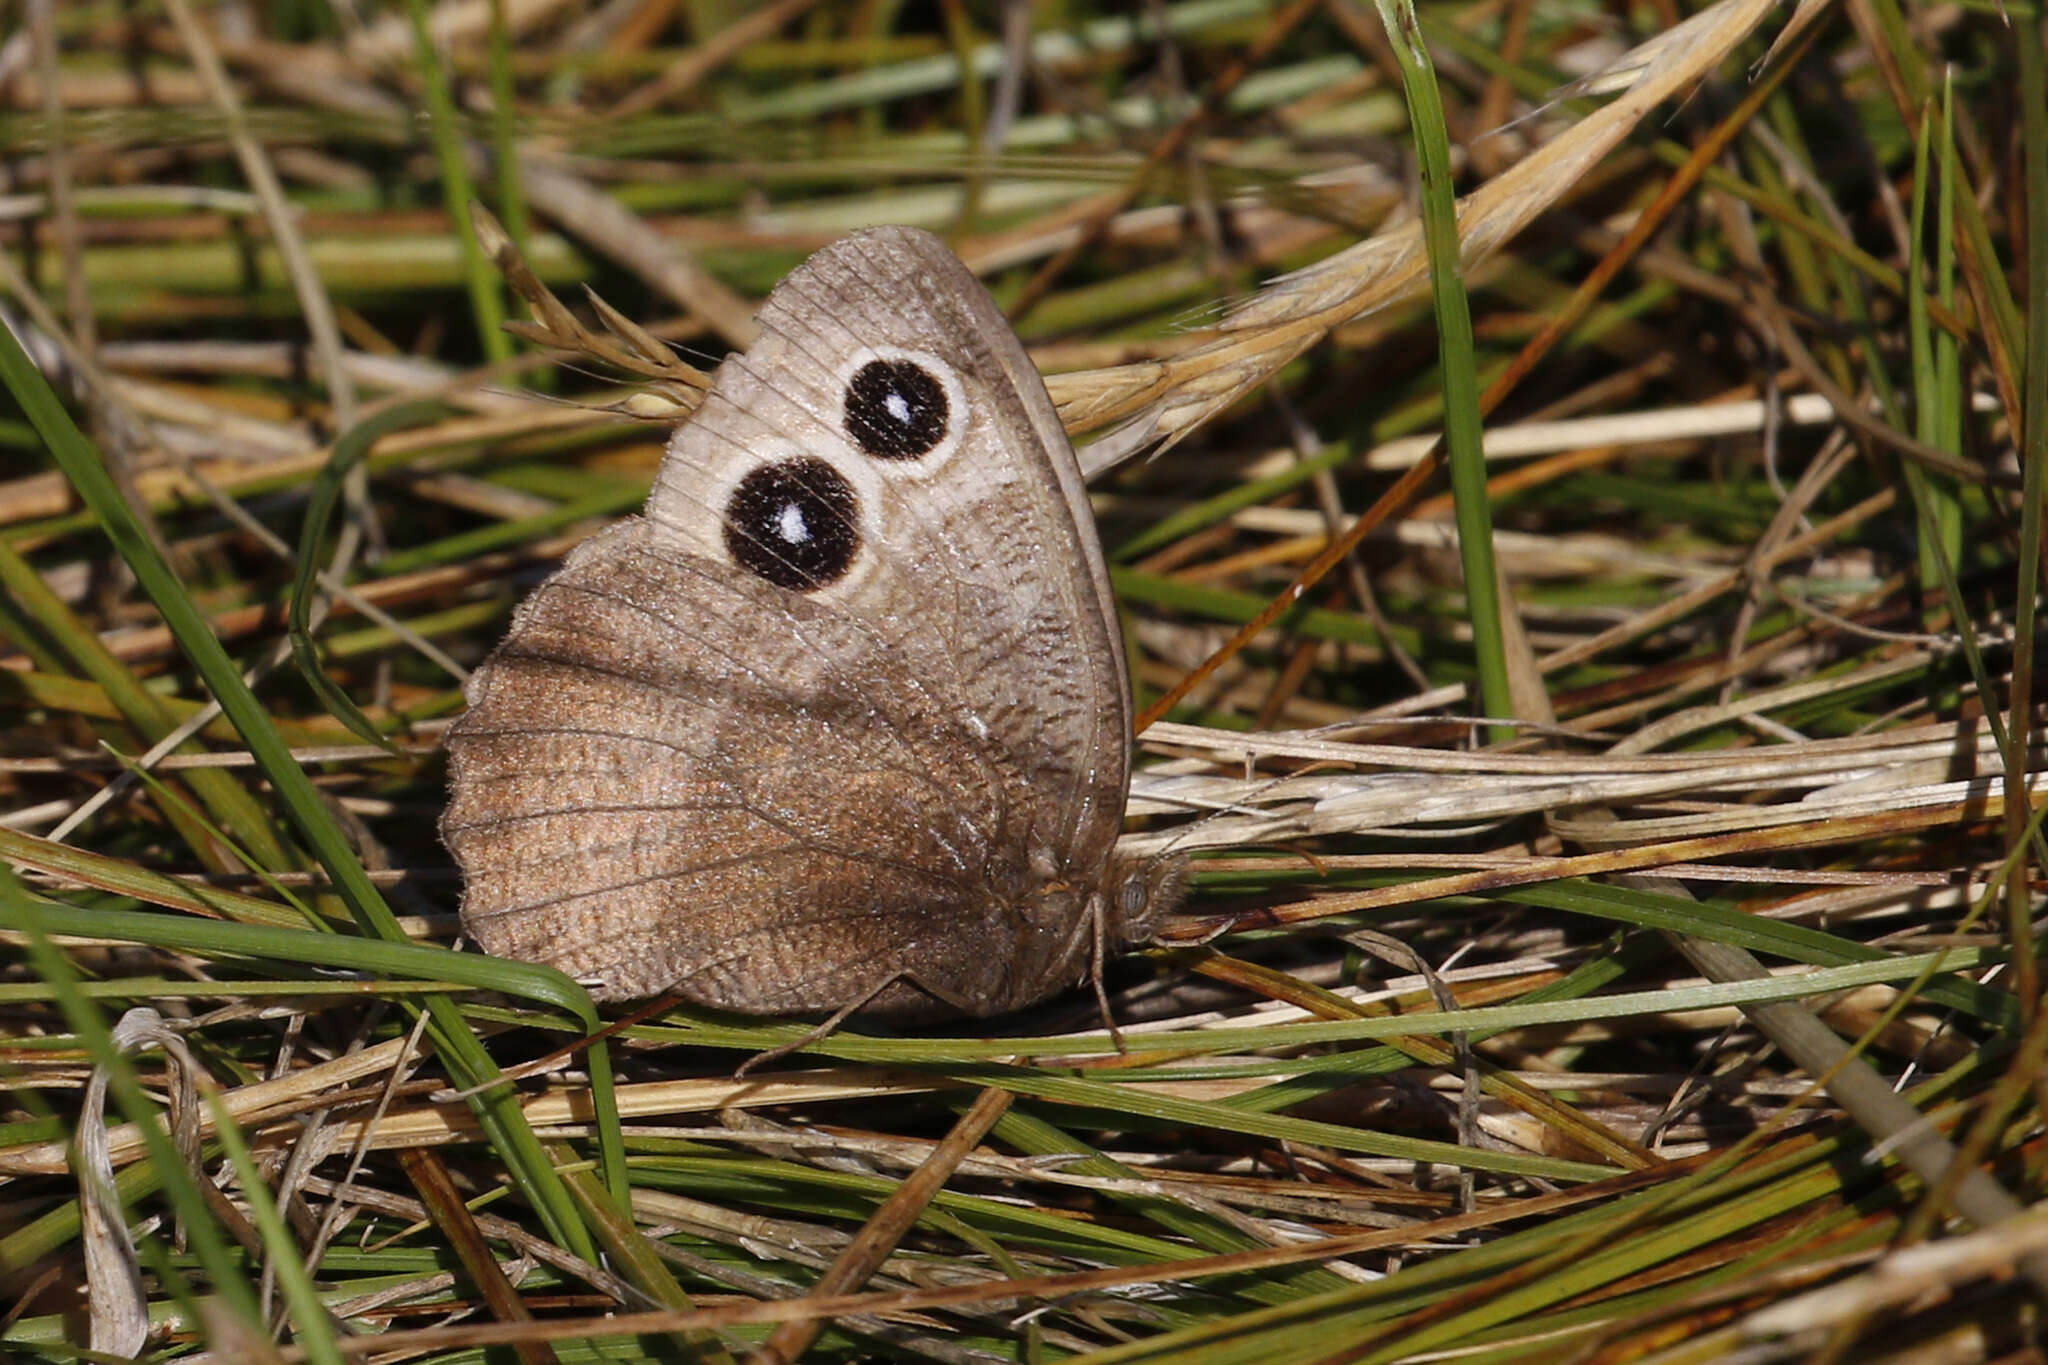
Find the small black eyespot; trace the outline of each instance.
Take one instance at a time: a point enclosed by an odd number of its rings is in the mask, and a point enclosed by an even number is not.
[[[847,479],[823,459],[800,457],[761,467],[746,475],[732,492],[724,512],[724,539],[734,562],[772,584],[795,591],[812,591],[837,581],[851,567],[861,547],[856,493]]]
[[[867,453],[881,459],[911,459],[924,455],[945,440],[950,422],[949,404],[944,387],[927,369],[908,359],[877,359],[862,366],[848,382],[845,395],[845,425],[850,436]]]

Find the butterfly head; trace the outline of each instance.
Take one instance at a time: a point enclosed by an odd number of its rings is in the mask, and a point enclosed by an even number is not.
[[[1185,894],[1189,873],[1189,861],[1185,854],[1169,854],[1147,857],[1113,856],[1106,869],[1101,893],[1110,937],[1122,944],[1135,946],[1151,941],[1162,919],[1176,906]]]

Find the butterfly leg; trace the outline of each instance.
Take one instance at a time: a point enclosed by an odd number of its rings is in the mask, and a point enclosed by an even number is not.
[[[1105,965],[1108,955],[1107,903],[1104,897],[1097,895],[1090,899],[1089,919],[1091,923],[1092,947],[1090,977],[1102,1021],[1119,1054],[1124,1054],[1128,1051],[1121,1032],[1113,1016],[1107,995],[1105,981]]]
[[[899,983],[910,985],[963,1014],[972,1013],[971,1006],[964,997],[933,989],[908,971],[898,970],[886,975],[797,1039],[754,1055],[736,1069],[734,1079],[742,1079],[754,1068],[768,1062],[779,1060],[833,1034],[853,1015],[870,1004],[886,990]]]
[[[883,990],[901,978],[900,972],[885,979],[872,989],[835,1012],[801,1036],[789,1042],[761,1052],[742,1062],[734,1073],[734,1080],[744,1079],[748,1072],[756,1067],[788,1056],[830,1036],[852,1015],[875,998]]]

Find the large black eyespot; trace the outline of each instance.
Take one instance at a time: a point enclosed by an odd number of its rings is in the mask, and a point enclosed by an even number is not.
[[[924,455],[946,438],[950,419],[948,397],[937,376],[909,359],[876,359],[862,366],[849,380],[845,394],[845,425],[850,436],[870,455],[885,459],[909,459]]]
[[[820,458],[798,457],[761,467],[744,476],[732,493],[725,508],[724,539],[735,563],[774,585],[798,591],[812,591],[837,581],[852,565],[861,545],[856,493],[845,477]]]

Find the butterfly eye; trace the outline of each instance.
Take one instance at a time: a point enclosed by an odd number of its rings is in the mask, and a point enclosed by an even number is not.
[[[847,383],[844,401],[846,431],[865,452],[880,459],[913,459],[924,455],[945,440],[952,416],[946,390],[938,377],[911,359],[873,359],[856,371]]]
[[[798,592],[826,587],[843,576],[852,565],[861,546],[856,493],[846,478],[820,458],[798,457],[763,466],[747,474],[727,500],[723,527],[726,546],[735,563],[771,583]]]

